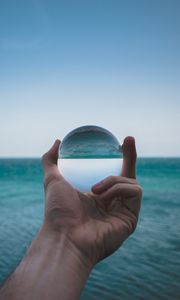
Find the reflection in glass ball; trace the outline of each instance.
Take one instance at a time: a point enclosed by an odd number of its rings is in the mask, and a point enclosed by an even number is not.
[[[120,173],[122,162],[122,150],[116,137],[106,129],[96,126],[83,126],[75,129],[65,136],[61,143],[59,151],[59,158],[58,163],[59,169],[62,174],[67,181],[77,189],[83,192],[87,192],[91,190],[92,185],[99,182],[106,177],[112,175],[118,176]]]

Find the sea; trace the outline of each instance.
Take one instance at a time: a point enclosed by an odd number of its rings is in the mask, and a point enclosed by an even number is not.
[[[139,158],[137,162],[137,178],[143,189],[143,195],[142,206],[136,231],[130,236],[116,252],[96,265],[92,271],[87,281],[81,296],[81,300],[179,300],[180,298],[180,158]],[[6,278],[11,274],[21,260],[39,228],[42,224],[44,204],[43,177],[41,159],[23,159],[0,159],[0,282],[3,283]]]

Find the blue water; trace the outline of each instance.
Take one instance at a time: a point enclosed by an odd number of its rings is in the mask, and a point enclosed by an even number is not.
[[[95,266],[88,280],[80,300],[121,300],[141,300],[158,299],[169,300],[180,299],[180,159],[152,159],[139,159],[137,169],[138,179],[144,190],[143,200],[139,223],[135,233],[128,239],[118,251]],[[40,159],[4,159],[0,161],[0,283],[10,274],[21,259],[42,222],[43,214],[43,203],[44,199],[42,179],[43,179]]]

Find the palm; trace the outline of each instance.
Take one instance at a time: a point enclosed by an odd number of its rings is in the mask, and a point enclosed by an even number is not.
[[[58,177],[54,176],[51,178],[56,178],[50,181],[47,187],[46,193],[47,197],[46,213],[52,221],[53,225],[60,231],[64,228],[68,229],[70,239],[80,251],[86,254],[94,263],[100,260],[114,252],[132,232],[136,225],[138,212],[134,212],[132,196],[123,200],[123,195],[119,194],[109,200],[106,198],[103,199],[102,195],[96,195],[92,192],[84,194],[76,190],[60,176]]]

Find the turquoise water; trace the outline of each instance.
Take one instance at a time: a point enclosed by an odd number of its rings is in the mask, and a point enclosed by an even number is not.
[[[169,300],[180,299],[180,159],[160,159],[139,159],[137,171],[139,180],[144,190],[144,194],[142,208],[139,223],[136,231],[123,245],[116,253],[96,265],[89,278],[82,294],[81,300],[117,300],[146,300],[155,299]],[[36,159],[4,159],[0,161],[0,283],[10,274],[21,259],[39,227],[42,221],[43,215],[43,201],[44,197],[42,180],[43,180],[41,164],[40,160]]]

